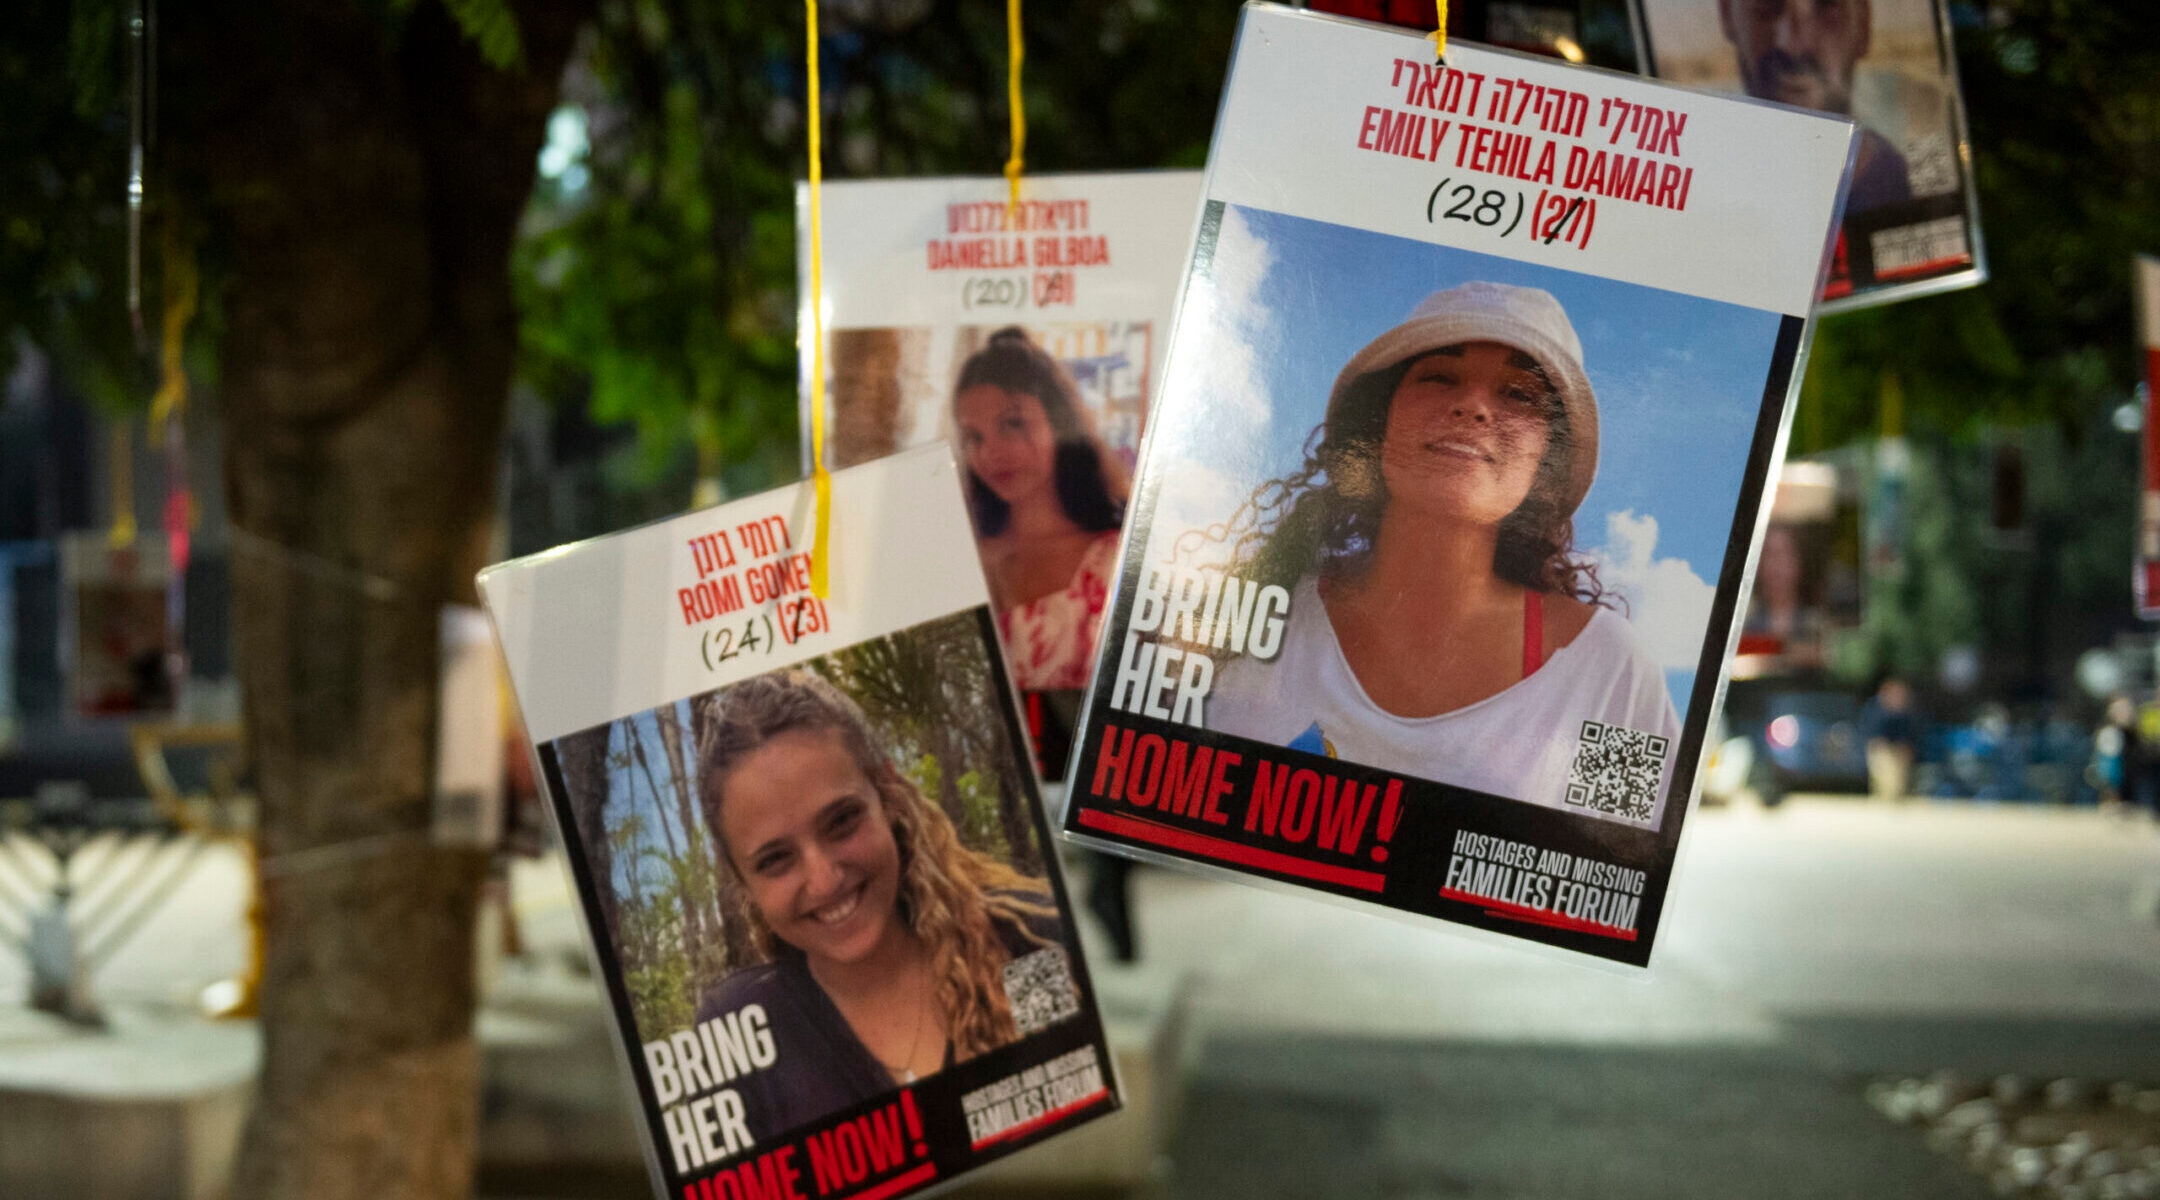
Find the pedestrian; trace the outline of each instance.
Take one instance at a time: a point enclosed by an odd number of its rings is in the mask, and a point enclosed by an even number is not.
[[[2148,817],[2160,817],[2160,698],[2150,698],[2136,707],[2134,728],[2126,760],[2125,797],[2134,809]]]
[[[2118,812],[2123,806],[2134,735],[2135,710],[2128,696],[2117,694],[2110,699],[2093,736],[2093,747],[2088,777],[2098,793],[2099,807],[2106,812]]]
[[[1909,686],[1900,678],[1893,676],[1884,679],[1871,699],[1863,707],[1859,723],[1865,744],[1871,798],[1895,803],[1906,797],[1917,744],[1917,726]]]

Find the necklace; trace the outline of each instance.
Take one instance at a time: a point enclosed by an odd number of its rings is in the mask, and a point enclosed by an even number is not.
[[[918,1003],[915,1022],[908,1049],[900,1064],[896,1066],[880,1058],[880,1064],[902,1085],[915,1083],[919,1077],[912,1067],[922,1031],[924,1011],[927,1007],[927,996],[929,977],[927,968],[923,972],[923,1002]]]

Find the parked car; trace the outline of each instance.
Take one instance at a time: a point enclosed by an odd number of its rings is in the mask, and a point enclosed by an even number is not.
[[[1747,785],[1767,805],[1776,805],[1792,790],[1865,793],[1868,787],[1864,741],[1859,728],[1861,702],[1848,692],[1768,678],[1734,682],[1729,688],[1725,713],[1729,737],[1716,751],[1716,764],[1705,782],[1706,795],[1718,787],[1731,787],[1742,770]]]

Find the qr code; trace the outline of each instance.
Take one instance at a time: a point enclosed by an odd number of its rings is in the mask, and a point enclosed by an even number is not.
[[[1583,723],[1565,794],[1566,803],[1596,812],[1638,821],[1649,821],[1655,808],[1662,772],[1670,742],[1666,737],[1586,719]]]
[[[1012,960],[1004,967],[1004,987],[1015,1022],[1022,1035],[1032,1034],[1080,1013],[1080,1001],[1064,951],[1056,947],[1049,947]]]
[[[1926,197],[1956,191],[1960,183],[1960,163],[1951,139],[1946,136],[1928,136],[1914,139],[1904,147],[1911,196]]]

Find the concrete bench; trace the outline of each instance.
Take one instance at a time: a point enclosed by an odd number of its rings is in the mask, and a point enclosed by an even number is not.
[[[8,1200],[80,1200],[85,1197],[126,1197],[130,1200],[216,1200],[224,1194],[251,1101],[260,1050],[253,1024],[213,1023],[186,1015],[146,1015],[117,1008],[106,1032],[89,1031],[29,1009],[0,1009],[0,1173]]]

